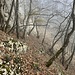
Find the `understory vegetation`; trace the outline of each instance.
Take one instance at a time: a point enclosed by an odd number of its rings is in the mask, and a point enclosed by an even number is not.
[[[53,0],[0,0],[0,75],[74,75],[75,73],[75,67],[74,69],[75,61],[75,39],[75,0]]]

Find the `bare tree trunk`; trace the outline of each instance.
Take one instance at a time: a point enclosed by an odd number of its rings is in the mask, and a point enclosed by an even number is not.
[[[14,4],[14,0],[12,2],[11,8],[9,14],[9,16],[6,22],[5,33],[7,30],[8,26],[12,13]]]
[[[65,69],[66,70],[67,70],[73,58],[75,50],[75,46],[74,44],[74,48],[72,53],[70,57],[69,56],[69,61]]]
[[[8,34],[13,33],[15,29],[16,25],[15,27],[15,18],[14,21],[12,28],[8,31]]]
[[[4,21],[5,23],[4,18],[3,7],[3,5],[2,0],[0,0],[0,28],[3,32],[4,30]]]
[[[66,31],[66,29],[69,23],[66,25],[63,30],[61,30],[61,26],[64,22],[69,17],[70,14],[60,23],[59,30],[55,36],[53,40],[51,48],[49,48],[49,51],[51,55],[54,55],[54,52],[53,49],[57,42],[61,39],[64,34],[64,33]],[[59,36],[60,33],[60,36]],[[59,37],[58,36],[59,36]],[[57,37],[58,37],[58,38]],[[57,39],[56,39],[57,38]]]
[[[15,14],[16,26],[16,33],[18,39],[19,37],[19,27],[18,18],[18,14],[19,4],[19,0],[16,0],[16,5]]]
[[[29,36],[35,27],[35,21],[34,21],[32,29],[28,32],[28,34]]]
[[[70,19],[69,17],[68,24],[65,34],[64,38],[64,42],[65,42],[69,31],[69,29],[71,22],[71,17]],[[62,53],[62,64],[64,67],[65,61],[65,50],[63,50]]]
[[[67,64],[65,68],[65,70],[67,70],[73,58],[75,50],[75,35],[73,41],[71,48],[72,53],[69,57],[65,62]]]
[[[63,45],[52,58],[47,62],[46,66],[49,67],[53,62],[56,58],[58,58],[59,55],[64,51],[67,46],[69,42],[69,40],[75,29],[75,19],[74,14],[75,4],[75,0],[73,2],[73,7],[71,17],[73,21],[73,25],[72,29],[67,35],[65,41]]]
[[[42,45],[44,42],[46,34],[46,30],[49,22],[51,18],[55,17],[54,16],[53,14],[52,17],[50,17],[47,21],[47,23],[45,29],[44,36],[42,40]]]
[[[12,28],[7,32],[9,34],[14,32],[16,28],[16,23],[15,25],[16,21],[16,17],[14,12],[14,19]],[[16,6],[15,1],[14,3],[14,6],[13,7],[15,12]]]
[[[31,13],[31,8],[32,0],[30,0],[30,5],[28,15],[25,27],[24,26],[24,30],[22,38],[26,38],[25,37],[26,30],[29,22],[29,20]]]
[[[37,22],[36,24],[36,37],[39,39],[40,36],[39,35],[38,27],[37,26]]]

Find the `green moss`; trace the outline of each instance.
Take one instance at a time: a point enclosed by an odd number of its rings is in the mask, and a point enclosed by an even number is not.
[[[21,58],[19,57],[15,57],[14,59],[14,63],[19,64],[17,63],[21,63]]]
[[[0,71],[0,75],[4,75],[2,74],[6,71]]]
[[[35,70],[40,70],[39,65],[38,63],[32,63],[32,68]]]

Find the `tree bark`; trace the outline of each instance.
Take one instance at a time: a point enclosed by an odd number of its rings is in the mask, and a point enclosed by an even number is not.
[[[47,62],[46,66],[49,67],[53,62],[57,57],[58,59],[58,57],[65,49],[68,45],[69,41],[69,40],[75,29],[75,19],[74,14],[75,4],[75,0],[73,1],[73,5],[71,17],[73,21],[73,26],[71,31],[67,34],[66,39],[63,45],[52,58]]]
[[[6,22],[5,33],[7,30],[8,26],[12,13],[14,4],[14,0],[12,2],[11,8],[9,14],[9,16]]]
[[[16,35],[18,39],[19,37],[19,27],[18,18],[18,14],[19,4],[19,0],[16,0],[16,5],[15,14],[16,26]]]

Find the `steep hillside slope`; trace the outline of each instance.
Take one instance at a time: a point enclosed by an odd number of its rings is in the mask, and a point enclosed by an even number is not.
[[[6,74],[9,75],[15,75],[13,74],[18,75],[69,75],[60,64],[61,63],[57,62],[57,60],[55,61],[51,67],[47,68],[45,65],[47,61],[50,57],[46,52],[43,47],[40,43],[40,41],[34,37],[32,36],[28,36],[27,40],[26,41],[28,48],[26,51],[26,52],[19,53],[19,54],[13,51],[11,53],[11,50],[10,52],[8,48],[4,46],[0,46],[0,75],[3,75],[1,74],[6,75]],[[15,41],[19,42],[18,41],[24,44],[25,43],[24,40],[21,39],[17,40],[14,35],[10,37],[10,36],[5,33],[1,31],[0,32],[0,43],[3,41],[8,41],[9,36],[10,38],[13,37],[14,41]],[[25,51],[25,48],[24,49]]]

